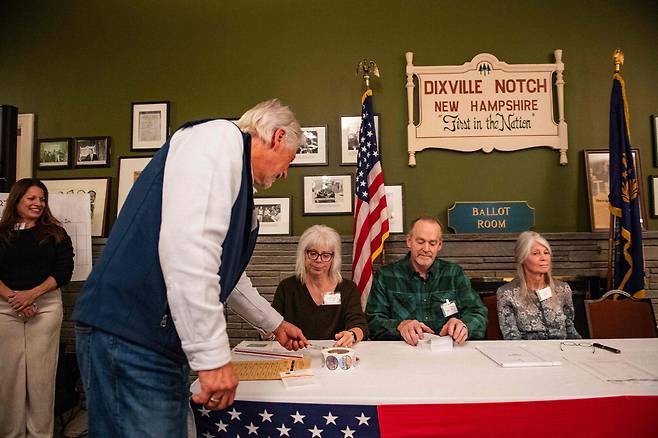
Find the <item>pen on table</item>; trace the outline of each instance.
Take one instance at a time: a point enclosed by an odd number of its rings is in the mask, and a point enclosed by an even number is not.
[[[615,348],[598,343],[593,343],[593,347],[598,348],[611,352],[611,353],[620,354],[621,352],[620,350]]]

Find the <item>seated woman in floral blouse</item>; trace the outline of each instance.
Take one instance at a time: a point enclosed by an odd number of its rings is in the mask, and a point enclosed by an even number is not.
[[[552,252],[549,244],[538,232],[526,231],[519,236],[515,248],[515,260],[517,264],[517,278],[497,289],[497,307],[500,326],[504,339],[508,340],[555,339],[581,339],[574,326],[574,310],[571,290],[568,284],[551,278],[551,260]]]

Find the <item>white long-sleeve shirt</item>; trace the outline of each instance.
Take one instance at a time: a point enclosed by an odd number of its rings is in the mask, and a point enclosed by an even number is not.
[[[219,272],[223,242],[229,227],[232,207],[239,193],[243,162],[243,137],[235,125],[225,120],[216,120],[194,126],[175,133],[171,140],[164,172],[161,227],[159,245],[160,262],[167,289],[167,296],[173,320],[192,370],[211,370],[222,366],[230,361],[230,350],[222,304],[219,300],[220,293]],[[271,333],[284,320],[257,291],[244,273],[226,302],[232,309],[260,330]]]

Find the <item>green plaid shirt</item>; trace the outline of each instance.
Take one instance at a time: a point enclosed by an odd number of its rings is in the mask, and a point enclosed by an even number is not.
[[[457,317],[468,326],[468,339],[484,339],[487,321],[487,309],[471,286],[470,280],[458,264],[436,259],[429,271],[427,280],[424,279],[412,268],[409,254],[404,259],[381,268],[375,275],[369,296],[366,309],[370,332],[370,340],[403,340],[396,327],[404,320],[417,320],[424,323],[438,333],[450,317]],[[456,304],[458,313],[447,318],[443,316],[441,306],[447,299]]]

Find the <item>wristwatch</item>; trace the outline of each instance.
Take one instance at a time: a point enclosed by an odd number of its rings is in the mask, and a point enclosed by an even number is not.
[[[355,331],[353,330],[349,330],[349,331],[352,335],[354,343],[357,343],[357,336]]]

